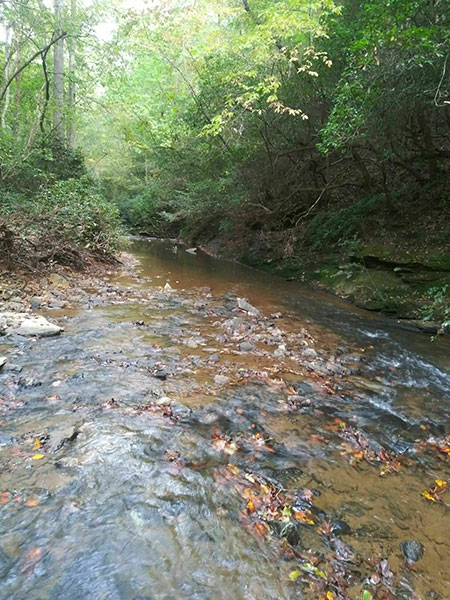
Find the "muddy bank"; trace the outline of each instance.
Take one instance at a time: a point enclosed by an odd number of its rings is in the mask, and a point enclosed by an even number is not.
[[[246,265],[277,275],[290,281],[296,281],[315,289],[321,289],[346,300],[363,309],[380,313],[397,320],[400,326],[408,327],[431,334],[450,334],[450,253],[435,251],[404,251],[394,247],[370,245],[360,247],[351,254],[338,256],[334,254],[328,256],[323,254],[285,257],[276,247],[267,246],[257,239],[245,241],[245,248],[239,241],[216,238],[211,241],[199,244],[202,250],[213,256],[238,261]]]

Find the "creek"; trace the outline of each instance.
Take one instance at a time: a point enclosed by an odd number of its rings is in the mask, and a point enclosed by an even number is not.
[[[74,309],[43,311],[44,316],[64,326],[61,336],[46,339],[0,338],[0,353],[9,359],[0,372],[0,577],[1,600],[204,600],[335,599],[384,598],[449,600],[450,596],[449,482],[450,478],[450,341],[398,328],[395,324],[333,298],[239,265],[214,259],[201,252],[191,253],[171,241],[135,240],[131,250],[138,262],[136,275],[112,275],[95,289],[86,289],[88,300]],[[413,539],[421,543],[423,555],[408,564],[400,545]],[[113,301],[116,287],[126,292]]]

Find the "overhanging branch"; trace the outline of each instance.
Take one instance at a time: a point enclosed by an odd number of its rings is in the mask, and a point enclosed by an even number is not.
[[[39,50],[34,54],[18,69],[15,72],[8,80],[5,85],[0,95],[0,102],[2,101],[10,85],[21,72],[35,60],[38,56],[42,56],[46,55],[51,47],[60,40],[67,36],[67,32],[63,32],[56,37],[55,37],[43,48]]]

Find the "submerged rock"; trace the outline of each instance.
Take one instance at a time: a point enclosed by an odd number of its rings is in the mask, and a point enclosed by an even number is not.
[[[336,535],[346,535],[351,533],[351,529],[349,525],[344,521],[340,520],[333,520],[332,523],[332,533]]]
[[[403,541],[400,545],[403,554],[408,562],[416,562],[420,560],[423,556],[424,552],[424,548],[422,544],[417,540],[410,540],[406,541]]]
[[[63,331],[63,328],[50,322],[42,316],[34,315],[26,313],[14,313],[6,312],[0,314],[0,334],[15,334],[23,336],[28,336],[47,337],[57,335]]]

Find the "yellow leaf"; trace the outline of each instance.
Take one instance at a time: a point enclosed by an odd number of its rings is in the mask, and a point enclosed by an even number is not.
[[[34,445],[34,449],[39,449],[41,446],[39,439],[36,439]]]
[[[289,575],[289,579],[293,581],[296,581],[299,576],[301,575],[301,571],[297,570],[293,570]]]
[[[422,494],[422,496],[428,500],[435,502],[436,502],[436,499],[427,491],[423,491]]]
[[[328,591],[326,595],[327,600],[334,600],[334,597],[331,591]]]
[[[232,464],[228,464],[227,467],[232,473],[237,474],[241,471],[240,470],[237,466]]]
[[[448,486],[448,482],[444,480],[438,479],[435,480],[437,486],[440,487],[446,487]]]
[[[36,460],[44,458],[44,455],[42,454],[35,454],[32,458]]]

